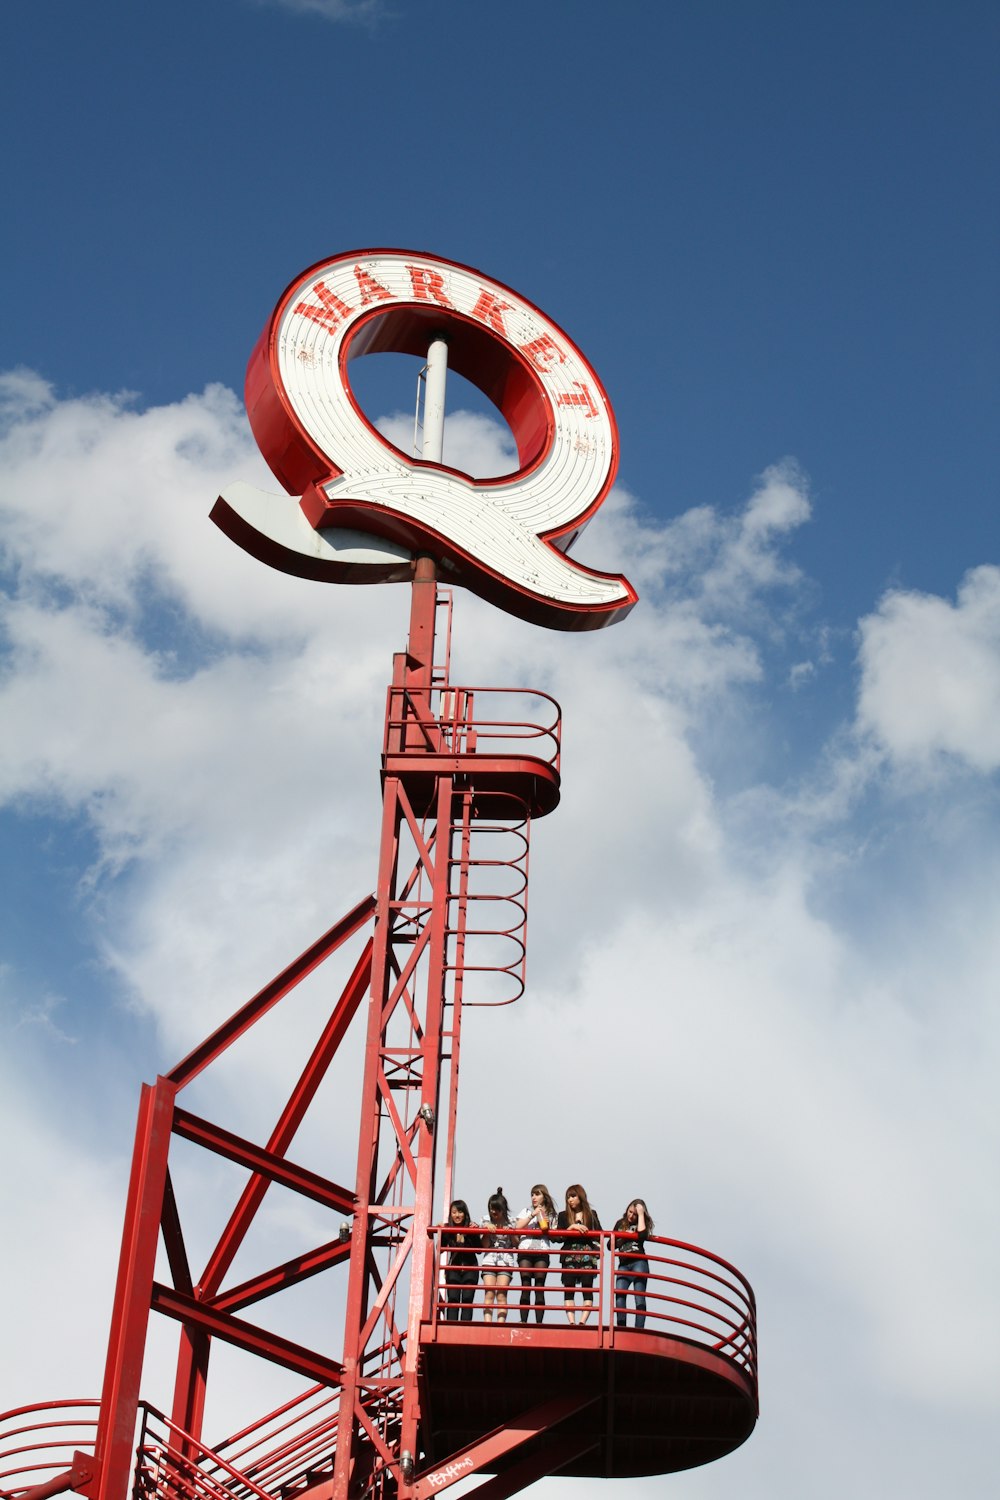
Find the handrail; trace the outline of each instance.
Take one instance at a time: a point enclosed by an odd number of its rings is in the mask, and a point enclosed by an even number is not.
[[[561,746],[561,707],[555,698],[539,689],[486,686],[461,686],[448,683],[427,690],[395,685],[388,688],[384,752],[396,753],[405,743],[409,752],[443,755],[524,755],[524,749],[498,748],[505,742],[537,741],[529,753],[558,772]],[[524,714],[509,719],[480,713],[481,699],[497,696],[503,701],[516,697],[551,706],[551,713]],[[482,741],[490,742],[488,752],[483,750]]]
[[[612,1231],[590,1231],[588,1245],[579,1246],[572,1231],[533,1231],[512,1226],[469,1226],[461,1231],[472,1242],[463,1247],[480,1259],[488,1241],[511,1256],[504,1340],[522,1315],[531,1317],[532,1345],[542,1346],[549,1331],[563,1348],[569,1339],[611,1351],[625,1339],[630,1349],[646,1346],[651,1354],[671,1352],[664,1342],[688,1344],[715,1354],[743,1376],[756,1404],[757,1384],[756,1304],[751,1284],[731,1262],[691,1243],[661,1236],[647,1236],[640,1256],[619,1247],[628,1237]],[[135,1494],[162,1500],[266,1500],[307,1487],[311,1474],[332,1473],[340,1392],[319,1383],[210,1448],[181,1429],[155,1407],[143,1402]],[[74,1454],[92,1454],[98,1400],[83,1398],[30,1404],[0,1415],[0,1500],[26,1500],[72,1488]],[[491,1326],[482,1322],[486,1304],[477,1263],[471,1298],[459,1302],[448,1273],[455,1226],[439,1225],[429,1231],[434,1250],[436,1295],[431,1310],[431,1325],[438,1331],[474,1323],[476,1338],[492,1339],[501,1319]],[[542,1309],[535,1301],[521,1309],[517,1250],[523,1239],[537,1240],[549,1256]],[[560,1282],[575,1266],[578,1284],[573,1290],[576,1313],[582,1312],[585,1291],[594,1307],[586,1324],[570,1328],[563,1303],[568,1294]],[[581,1266],[582,1257],[592,1257],[597,1266]]]
[[[444,970],[455,992],[460,991],[463,1007],[497,1007],[515,1003],[524,993],[526,981],[526,942],[530,814],[522,800],[507,794],[508,807],[489,819],[473,818],[464,801],[453,816],[448,857],[449,900],[447,910],[448,942],[446,946]]]
[[[691,1243],[655,1235],[647,1236],[640,1254],[618,1246],[633,1237],[611,1231],[588,1231],[589,1247],[574,1247],[575,1232],[470,1226],[457,1230],[450,1225],[432,1227],[437,1294],[430,1318],[435,1328],[482,1321],[488,1305],[479,1279],[484,1266],[477,1264],[475,1283],[467,1265],[464,1286],[454,1271],[449,1281],[449,1260],[456,1231],[472,1241],[463,1247],[480,1261],[485,1248],[508,1249],[512,1257],[505,1316],[496,1319],[509,1327],[530,1317],[534,1338],[539,1332],[537,1313],[542,1310],[542,1327],[563,1333],[570,1327],[563,1303],[572,1293],[577,1316],[582,1312],[584,1291],[594,1307],[583,1327],[598,1337],[600,1347],[613,1348],[624,1333],[666,1337],[700,1345],[724,1358],[748,1379],[757,1398],[756,1304],[751,1284],[731,1262]],[[516,1264],[519,1244],[526,1238],[539,1241],[539,1253],[549,1254],[549,1271],[541,1288],[544,1305],[522,1293],[520,1274]],[[597,1261],[590,1286],[562,1288],[563,1273],[583,1270],[579,1263],[585,1255]]]
[[[136,1473],[136,1493],[168,1497],[178,1492],[188,1500],[194,1495],[206,1500],[233,1500],[233,1496],[250,1494],[258,1500],[272,1500],[271,1496],[244,1473],[189,1434],[149,1403],[142,1403],[143,1416],[138,1446]],[[167,1429],[166,1436],[155,1430],[154,1422],[160,1423]],[[228,1483],[217,1478],[219,1471],[227,1477]]]
[[[143,1474],[142,1488],[163,1500],[258,1500],[274,1500],[274,1496],[294,1497],[321,1477],[333,1474],[341,1391],[316,1383],[257,1420],[209,1446],[188,1434],[146,1402],[139,1448],[139,1472]],[[168,1428],[168,1441],[155,1431],[151,1418]]]
[[[67,1398],[62,1400],[33,1403],[0,1414],[0,1425],[35,1416],[51,1416],[48,1420],[29,1421],[14,1427],[0,1426],[0,1496],[11,1500],[44,1487],[50,1495],[71,1487],[71,1467],[75,1453],[92,1454],[98,1418],[81,1414],[99,1409],[100,1401],[90,1398]],[[38,1439],[11,1445],[11,1440],[18,1438]]]

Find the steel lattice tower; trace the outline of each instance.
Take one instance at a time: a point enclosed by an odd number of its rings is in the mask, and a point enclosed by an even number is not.
[[[0,1497],[41,1500],[70,1489],[96,1500],[125,1500],[129,1493],[168,1500],[422,1500],[476,1474],[480,1500],[500,1500],[549,1473],[622,1476],[679,1470],[728,1453],[751,1433],[757,1414],[755,1305],[750,1286],[734,1267],[699,1247],[657,1237],[647,1243],[649,1318],[631,1327],[613,1300],[619,1251],[614,1233],[602,1233],[596,1278],[597,1318],[585,1327],[448,1321],[440,1314],[449,1240],[435,1209],[452,1198],[463,1008],[485,1002],[469,981],[491,986],[485,1003],[505,1005],[523,992],[530,824],[559,803],[561,722],[558,706],[543,692],[461,686],[450,681],[451,589],[440,585],[441,571],[532,620],[577,629],[609,622],[636,600],[625,581],[572,569],[560,555],[606,492],[616,463],[596,377],[562,333],[507,289],[465,268],[400,252],[365,252],[324,264],[290,287],[251,361],[247,400],[256,432],[280,479],[303,497],[294,519],[234,486],[212,515],[244,548],[286,570],[342,582],[408,580],[412,591],[408,645],[392,662],[381,761],[383,800],[376,888],[167,1074],[142,1090],[103,1388],[99,1402],[45,1403],[0,1418]],[[329,341],[352,336],[358,348],[429,349],[423,461],[391,460],[413,490],[442,483],[437,512],[337,497],[346,470],[333,466],[319,439],[337,427],[308,384],[343,374],[347,356]],[[181,1107],[182,1092],[335,952],[368,936],[265,1143],[254,1142]],[[467,504],[474,483],[442,468],[443,373],[449,353],[509,417],[521,455],[506,521],[457,522],[447,531],[449,494]],[[297,1164],[290,1150],[331,1063],[368,1004],[355,1184],[348,1186]],[[304,1391],[229,1437],[207,1441],[203,1430],[213,1345],[220,1340],[304,1379]],[[179,1138],[244,1168],[248,1178],[202,1269],[194,1272],[170,1172],[171,1144]],[[349,1222],[311,1249],[234,1285],[226,1279],[271,1186],[277,1183]],[[284,1339],[244,1314],[267,1299],[338,1269],[347,1282],[340,1355]],[[178,1321],[180,1332],[170,1417],[140,1398],[142,1362],[151,1311]],[[556,560],[551,582],[542,582],[516,528],[524,494],[563,528],[533,525]],[[558,510],[578,466],[590,509]],[[157,1248],[163,1242],[170,1284],[155,1279]],[[476,502],[487,510],[503,486],[489,481]]]

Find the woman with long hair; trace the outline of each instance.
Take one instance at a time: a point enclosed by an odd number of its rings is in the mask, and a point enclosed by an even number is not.
[[[531,1188],[530,1205],[517,1217],[516,1228],[539,1232],[534,1234],[525,1234],[519,1242],[517,1261],[521,1273],[520,1318],[522,1323],[527,1323],[534,1288],[535,1320],[540,1324],[544,1321],[545,1298],[544,1287],[548,1271],[549,1254],[552,1244],[548,1237],[548,1230],[556,1224],[556,1211],[550,1193],[544,1184],[537,1183]]]
[[[637,1198],[630,1201],[621,1217],[614,1226],[615,1238],[614,1245],[617,1259],[615,1289],[616,1325],[621,1328],[626,1326],[626,1302],[628,1290],[633,1290],[636,1311],[635,1328],[643,1329],[646,1321],[646,1285],[649,1274],[649,1262],[644,1252],[646,1238],[654,1231],[654,1223],[643,1198]]]
[[[488,1200],[488,1217],[482,1221],[482,1227],[492,1231],[482,1237],[485,1250],[482,1259],[482,1274],[485,1305],[483,1321],[503,1323],[507,1317],[507,1292],[516,1262],[513,1246],[515,1234],[507,1200],[499,1186]]]
[[[449,1229],[442,1231],[442,1248],[447,1249],[448,1257],[444,1274],[445,1288],[445,1318],[449,1321],[471,1321],[478,1275],[477,1235],[464,1232],[473,1228],[468,1206],[464,1200],[456,1199],[451,1202],[448,1218]]]
[[[565,1209],[558,1213],[557,1229],[562,1231],[563,1251],[560,1258],[563,1269],[561,1277],[564,1289],[564,1305],[569,1323],[574,1326],[586,1324],[593,1306],[593,1287],[599,1265],[600,1241],[589,1231],[601,1231],[601,1225],[597,1213],[589,1204],[585,1190],[580,1184],[572,1184],[566,1189]],[[579,1321],[576,1316],[575,1301],[577,1286],[581,1294],[581,1307]]]

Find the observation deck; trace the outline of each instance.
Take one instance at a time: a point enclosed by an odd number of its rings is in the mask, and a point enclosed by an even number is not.
[[[644,1289],[644,1326],[636,1327],[635,1285],[617,1292],[618,1256],[613,1233],[603,1232],[593,1288],[593,1310],[586,1325],[569,1325],[563,1305],[560,1253],[553,1253],[545,1290],[544,1322],[536,1323],[536,1306],[526,1308],[530,1321],[521,1323],[519,1273],[512,1272],[506,1322],[484,1323],[484,1289],[478,1284],[465,1321],[453,1320],[457,1308],[448,1304],[438,1229],[436,1254],[439,1300],[420,1332],[420,1370],[427,1465],[448,1454],[452,1465],[495,1429],[522,1429],[532,1410],[542,1413],[537,1434],[508,1455],[477,1465],[480,1471],[503,1473],[511,1466],[535,1462],[540,1474],[619,1478],[668,1473],[700,1465],[730,1453],[750,1436],[757,1418],[756,1310],[752,1288],[737,1269],[710,1252],[680,1241],[650,1236],[644,1254],[650,1268]],[[548,1411],[555,1393],[567,1409],[562,1419]],[[580,1316],[580,1289],[574,1304]]]
[[[477,1283],[464,1320],[452,1320],[441,1257],[441,1228],[433,1233],[436,1296],[430,1316],[419,1327],[420,1448],[412,1486],[418,1500],[427,1500],[467,1474],[497,1474],[504,1495],[545,1475],[628,1478],[681,1471],[726,1455],[747,1440],[757,1420],[756,1302],[750,1285],[736,1268],[703,1248],[652,1235],[646,1242],[645,1327],[636,1327],[635,1287],[617,1293],[618,1254],[613,1233],[603,1232],[593,1289],[593,1312],[584,1327],[566,1322],[558,1250],[545,1286],[544,1322],[520,1322],[518,1271],[509,1289],[507,1322],[485,1323],[483,1286]],[[142,1402],[135,1493],[149,1500],[327,1500],[333,1471],[340,1392],[322,1383],[211,1448]],[[88,1484],[97,1401],[75,1401],[20,1409],[0,1416],[0,1495],[9,1500],[41,1500]]]
[[[471,819],[540,817],[554,810],[560,799],[561,708],[553,697],[536,690],[445,685],[428,690],[395,683],[388,691],[382,770],[383,783],[392,775],[401,781],[417,816],[433,815],[440,777],[452,778],[455,796],[469,794]]]

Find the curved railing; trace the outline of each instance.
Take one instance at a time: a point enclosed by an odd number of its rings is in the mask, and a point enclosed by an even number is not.
[[[174,1500],[269,1500],[276,1494],[291,1497],[308,1487],[313,1475],[332,1472],[340,1392],[316,1384],[241,1431],[209,1448],[145,1401],[139,1404],[140,1422],[137,1445],[135,1496]],[[90,1399],[35,1404],[0,1415],[0,1496],[8,1500],[31,1494],[35,1500],[65,1492],[90,1475],[80,1473],[79,1456],[92,1457],[99,1401]]]
[[[529,755],[559,772],[562,708],[548,693],[533,689],[481,686],[454,686],[449,684],[426,692],[400,686],[389,687],[384,748],[390,754],[405,748],[436,754],[502,756]]]
[[[76,1453],[92,1454],[96,1432],[99,1401],[95,1399],[69,1399],[28,1405],[0,1414],[0,1497],[10,1500],[39,1489],[51,1496],[71,1488],[73,1459]]]
[[[138,1440],[134,1500],[206,1500],[271,1500],[269,1494],[244,1472],[190,1436],[149,1403],[141,1403],[142,1421]]]
[[[513,1328],[530,1319],[534,1343],[541,1328],[559,1336],[560,1345],[613,1349],[620,1344],[670,1355],[663,1338],[709,1351],[741,1372],[757,1405],[757,1338],[755,1298],[749,1282],[734,1266],[713,1253],[683,1241],[652,1235],[646,1240],[641,1261],[619,1249],[620,1235],[594,1231],[591,1245],[573,1244],[575,1236],[550,1231],[549,1270],[543,1287],[544,1307],[533,1299],[522,1308],[518,1248],[521,1239],[543,1240],[541,1233],[510,1229],[504,1247],[513,1258],[505,1305],[487,1306],[480,1264],[463,1288],[449,1276],[454,1229],[443,1225],[430,1230],[434,1245],[437,1294],[430,1314],[435,1331],[471,1325],[487,1340],[503,1322]],[[210,1450],[143,1402],[135,1493],[168,1500],[268,1500],[276,1493],[293,1496],[332,1470],[339,1394],[318,1384]],[[77,1486],[81,1464],[93,1451],[99,1402],[92,1398],[38,1403],[0,1414],[0,1500],[45,1500]],[[464,1251],[482,1257],[484,1239],[496,1231],[470,1226]],[[572,1274],[580,1284],[572,1288],[575,1323],[568,1322],[563,1274]],[[584,1295],[592,1302],[586,1323],[581,1322]]]
[[[449,890],[445,966],[452,993],[466,1007],[498,1007],[514,1003],[525,993],[526,977],[530,817],[524,801],[510,795],[500,797],[496,817],[473,819],[462,802],[453,815],[448,853]]]
[[[449,1264],[455,1230],[441,1225],[430,1232],[434,1238],[437,1294],[431,1318],[436,1326],[458,1323],[531,1323],[537,1330],[539,1310],[544,1328],[598,1332],[600,1345],[611,1349],[625,1334],[659,1335],[695,1344],[727,1359],[749,1380],[756,1400],[757,1376],[756,1303],[751,1285],[738,1269],[712,1252],[682,1241],[659,1236],[647,1237],[641,1258],[618,1248],[623,1237],[607,1231],[591,1233],[592,1246],[574,1247],[575,1234],[510,1229],[508,1249],[514,1260],[506,1293],[506,1306],[488,1303],[479,1265],[473,1283],[471,1269],[465,1266],[466,1280],[460,1283]],[[527,1237],[556,1244],[549,1252],[549,1271],[542,1289],[545,1305],[540,1310],[534,1292],[522,1303],[521,1275],[516,1263],[519,1242]],[[465,1250],[482,1256],[483,1242],[494,1230],[469,1228]],[[579,1284],[570,1289],[563,1286],[563,1275],[574,1273]],[[585,1322],[581,1322],[585,1295],[593,1304]],[[571,1292],[574,1320],[570,1323],[567,1305]]]

